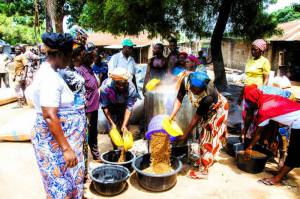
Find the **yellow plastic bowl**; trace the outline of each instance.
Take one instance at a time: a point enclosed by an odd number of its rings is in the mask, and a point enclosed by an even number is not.
[[[123,136],[124,144],[124,150],[127,151],[131,148],[132,148],[134,142],[132,133],[128,131],[126,132],[125,132]]]
[[[120,134],[118,130],[115,128],[114,128],[110,130],[109,134],[114,144],[118,147],[123,146],[124,144],[123,139]]]
[[[170,135],[174,137],[180,136],[183,135],[183,131],[182,130],[175,121],[170,120],[167,116],[166,118],[163,119],[162,125],[164,130]]]
[[[160,82],[160,80],[155,78],[151,80],[146,84],[146,87],[147,91],[152,91]]]

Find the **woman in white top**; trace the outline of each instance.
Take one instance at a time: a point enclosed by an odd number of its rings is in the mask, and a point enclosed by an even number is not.
[[[83,181],[85,168],[84,164],[83,149],[83,144],[86,126],[86,121],[84,109],[75,108],[74,103],[74,95],[65,82],[59,74],[57,69],[64,69],[70,62],[72,54],[73,39],[69,34],[49,33],[43,33],[42,38],[47,55],[47,61],[41,65],[40,69],[37,73],[32,84],[32,88],[31,97],[37,112],[37,117],[33,131],[32,141],[38,165],[42,176],[47,198],[82,198],[83,194]]]

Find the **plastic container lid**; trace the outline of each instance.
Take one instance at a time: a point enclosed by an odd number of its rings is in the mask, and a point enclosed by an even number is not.
[[[162,125],[164,130],[169,134],[174,137],[180,136],[183,135],[183,131],[182,130],[175,121],[170,120],[167,116],[166,118],[163,119]]]
[[[151,80],[146,84],[146,87],[147,91],[152,91],[160,82],[160,80],[155,78]]]
[[[123,139],[120,134],[118,130],[115,128],[114,128],[110,130],[109,134],[114,144],[118,147],[123,146],[124,144]]]
[[[134,142],[132,133],[128,131],[126,132],[125,132],[123,136],[124,146],[124,150],[127,151],[131,148],[132,148]]]

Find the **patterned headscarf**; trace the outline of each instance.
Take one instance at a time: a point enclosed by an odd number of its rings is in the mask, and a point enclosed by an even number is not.
[[[188,55],[187,59],[194,63],[196,65],[200,65],[201,64],[197,57],[193,55]]]
[[[72,48],[76,48],[81,45],[84,46],[86,43],[88,35],[87,34],[86,30],[85,30],[79,26],[75,25],[70,29],[69,33],[72,35],[72,36],[74,40],[74,47]]]
[[[267,48],[267,44],[265,40],[261,39],[259,39],[255,40],[252,44],[252,45],[257,47],[258,48],[263,52],[265,52],[265,51]]]

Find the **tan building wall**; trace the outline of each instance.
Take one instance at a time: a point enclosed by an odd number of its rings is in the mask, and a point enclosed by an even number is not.
[[[250,43],[248,44],[241,40],[225,39],[224,39],[222,43],[222,51],[225,67],[236,69],[244,71],[246,63],[249,58],[251,58],[251,45]],[[270,64],[271,62],[272,56],[272,50],[271,46],[268,46],[268,48],[267,52],[265,52],[264,56],[270,60]],[[274,70],[274,66],[271,64],[272,68],[272,70]]]

